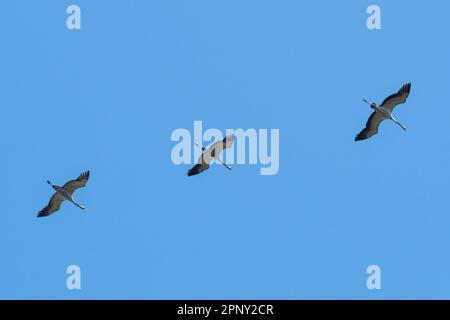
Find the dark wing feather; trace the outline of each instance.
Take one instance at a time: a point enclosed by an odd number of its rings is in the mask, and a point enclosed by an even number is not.
[[[209,168],[209,164],[205,163],[200,163],[198,164],[197,164],[192,168],[188,171],[187,175],[190,176],[196,175],[201,173]]]
[[[358,141],[367,139],[378,133],[378,128],[380,124],[385,118],[383,118],[381,114],[377,112],[373,112],[369,118],[366,124],[366,127],[355,137],[355,141]]]
[[[38,213],[37,217],[45,217],[50,215],[59,210],[62,203],[65,200],[63,196],[59,193],[55,193],[50,200],[48,205]]]
[[[411,88],[411,83],[406,83],[408,84],[403,85],[401,89],[396,93],[391,95],[385,99],[381,105],[381,107],[383,107],[389,111],[390,113],[397,105],[405,103],[409,95]]]
[[[231,148],[233,141],[234,143],[235,135],[233,134],[229,134],[231,135],[226,136],[223,140],[224,149]]]
[[[63,187],[66,190],[71,194],[73,194],[76,190],[80,188],[85,187],[89,179],[90,173],[89,171],[82,173],[76,180],[72,180],[66,183]]]

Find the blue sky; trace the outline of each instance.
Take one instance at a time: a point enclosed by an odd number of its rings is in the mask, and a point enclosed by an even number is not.
[[[382,9],[382,30],[369,31],[366,27],[368,1],[128,1],[19,1],[3,3],[0,24],[2,43],[1,58],[0,137],[2,177],[0,298],[103,299],[243,299],[311,299],[450,298],[450,233],[449,196],[450,184],[449,113],[450,47],[447,40],[449,2],[375,1]],[[275,176],[261,176],[256,165],[234,165],[232,173],[219,166],[191,179],[186,176],[189,165],[175,166],[171,160],[171,132],[178,128],[193,129],[193,121],[202,120],[205,128],[280,128],[280,171]],[[413,82],[408,103],[395,109],[395,116],[409,128],[406,134],[392,122],[382,123],[379,135],[357,144],[353,140],[372,112],[361,98],[380,102],[407,82]],[[86,170],[92,170],[88,186],[75,194],[77,200],[89,209],[86,213],[66,202],[60,211],[47,219],[36,219],[36,213],[46,205],[52,193],[46,179],[60,185]],[[382,271],[382,291],[371,291],[366,288],[366,266],[378,264]],[[69,31],[66,27],[66,9],[72,3],[82,7],[82,30]],[[66,290],[66,268],[73,263],[82,269],[82,291]]]

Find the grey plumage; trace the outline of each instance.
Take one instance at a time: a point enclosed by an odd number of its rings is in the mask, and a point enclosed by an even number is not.
[[[209,148],[201,147],[203,152],[199,159],[197,164],[192,168],[188,171],[187,175],[190,176],[197,175],[209,169],[211,161],[215,160],[221,163],[231,171],[231,167],[221,161],[220,155],[224,149],[232,148],[231,147],[236,136],[230,134],[221,141],[216,142]]]
[[[385,99],[381,105],[378,105],[375,103],[370,104],[371,108],[375,110],[371,115],[368,120],[364,129],[355,137],[355,141],[359,141],[367,139],[377,134],[380,125],[383,120],[389,119],[393,121],[399,125],[402,129],[406,131],[405,127],[393,117],[392,113],[394,108],[400,104],[405,103],[410,93],[411,87],[411,83],[407,83],[396,93],[389,96]]]
[[[66,200],[70,201],[75,205],[84,210],[86,209],[74,201],[72,195],[77,189],[85,187],[89,179],[90,172],[88,171],[81,174],[77,179],[69,181],[62,187],[54,185],[49,181],[46,182],[52,186],[52,188],[56,191],[50,200],[48,205],[38,213],[37,217],[45,217],[50,215],[59,210],[62,203]]]

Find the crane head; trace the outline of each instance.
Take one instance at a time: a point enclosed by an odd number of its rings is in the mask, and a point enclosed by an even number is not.
[[[362,100],[368,104],[369,104],[371,108],[375,110],[378,107],[376,103],[372,102],[374,103],[370,103],[365,99],[363,98]]]
[[[195,144],[196,146],[202,149],[202,151],[205,151],[206,148],[196,143]]]

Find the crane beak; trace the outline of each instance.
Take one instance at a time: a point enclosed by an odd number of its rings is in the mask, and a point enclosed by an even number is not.
[[[363,98],[362,100],[368,104],[371,105],[367,100]]]

